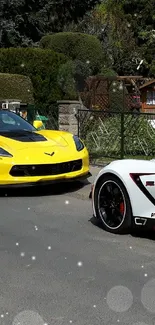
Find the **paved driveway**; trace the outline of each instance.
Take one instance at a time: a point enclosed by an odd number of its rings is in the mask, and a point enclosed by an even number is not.
[[[149,233],[149,238],[136,235],[118,236],[106,233],[93,222],[91,204],[88,198],[90,184],[86,184],[83,188],[76,187],[72,188],[67,185],[62,189],[58,188],[53,193],[47,189],[35,191],[34,190],[23,192],[2,193],[0,199],[0,325],[65,325],[69,324],[84,325],[151,325],[155,324],[155,242]]]

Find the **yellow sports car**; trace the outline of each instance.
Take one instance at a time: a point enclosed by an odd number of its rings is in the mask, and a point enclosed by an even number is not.
[[[18,115],[8,110],[0,110],[0,186],[25,186],[57,182],[61,182],[74,180],[78,180],[89,177],[91,175],[89,171],[89,157],[87,149],[81,140],[76,136],[64,131],[50,130],[42,130],[38,131],[42,123],[41,121],[34,121],[33,126]]]

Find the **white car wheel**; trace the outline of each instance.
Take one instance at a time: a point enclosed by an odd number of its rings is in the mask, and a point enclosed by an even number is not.
[[[128,194],[124,186],[118,177],[109,173],[108,175],[105,175],[100,179],[95,191],[94,200],[97,217],[102,223],[104,229],[110,232],[118,234],[128,232],[131,227],[132,213],[131,206]]]

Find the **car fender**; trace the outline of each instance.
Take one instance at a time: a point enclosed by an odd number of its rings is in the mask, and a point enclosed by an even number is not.
[[[100,170],[97,176],[93,185],[92,193],[92,197],[94,197],[95,190],[97,186],[100,179],[106,174],[112,174],[118,177],[121,181],[125,187],[129,197],[131,205],[133,216],[144,216],[150,218],[153,213],[155,213],[155,206],[142,191],[137,185],[134,181],[132,177],[133,174],[143,174],[148,175],[148,179],[150,178],[149,174],[154,174],[154,176],[150,176],[155,178],[155,164],[154,161],[141,160],[131,159],[120,160],[114,161],[109,164]],[[93,206],[94,214],[96,215],[94,204],[93,201]]]

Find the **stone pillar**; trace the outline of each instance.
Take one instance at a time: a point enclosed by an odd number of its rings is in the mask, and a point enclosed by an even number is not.
[[[78,109],[82,108],[81,105],[82,104],[78,101],[66,100],[62,100],[57,102],[59,107],[58,112],[59,110],[59,130],[69,131],[70,132],[75,135],[79,134],[78,133],[78,120],[76,116],[77,112],[78,114]]]

